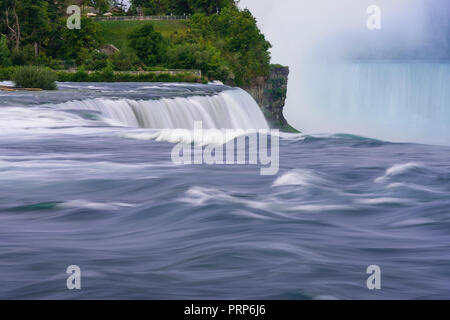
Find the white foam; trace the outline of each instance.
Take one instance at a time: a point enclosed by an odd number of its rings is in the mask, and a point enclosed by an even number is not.
[[[387,178],[407,172],[412,169],[422,167],[422,164],[417,162],[407,162],[409,163],[399,164],[393,165],[393,166],[387,169],[384,175],[375,179],[375,182],[380,183],[387,179]]]
[[[194,186],[189,189],[185,194],[185,197],[179,199],[178,201],[191,204],[196,206],[200,206],[204,204],[208,201],[215,198],[225,198],[223,197],[230,198],[224,194],[220,191],[212,188],[208,189]]]
[[[318,177],[312,172],[308,170],[294,169],[284,174],[276,179],[273,183],[272,187],[283,186],[307,186],[312,184],[316,182],[320,182],[322,179]]]
[[[2,107],[0,110],[0,129],[2,132],[6,132],[10,130],[19,129],[42,128],[52,128],[72,126],[84,126],[92,124],[92,121],[84,119],[77,115],[72,113],[50,109],[51,108],[35,107],[28,108],[22,107]]]
[[[306,204],[302,205],[299,205],[285,208],[290,211],[295,211],[316,212],[333,211],[342,210],[348,210],[352,209],[352,207],[347,205],[338,205],[330,204],[332,205],[314,204]]]
[[[251,208],[256,209],[266,209],[270,207],[270,202],[262,202],[244,199],[242,198],[233,196],[228,194],[224,191],[212,188],[206,188],[195,186],[189,189],[185,194],[185,197],[179,199],[180,202],[188,203],[196,206],[200,206],[210,201],[215,201],[233,203],[238,203]]]
[[[217,129],[199,130],[175,129],[163,129],[163,130],[140,132],[129,132],[119,135],[124,138],[143,140],[150,140],[163,141],[173,143],[178,143],[189,144],[194,143],[201,146],[210,145],[221,145],[233,140],[238,137],[246,135],[254,134],[257,132],[251,129],[247,130],[221,130]]]
[[[413,219],[409,219],[397,222],[391,224],[391,226],[396,227],[406,227],[410,226],[419,225],[430,224],[435,223],[435,221],[431,219],[425,218],[417,218]]]
[[[444,193],[441,191],[437,190],[427,187],[410,183],[392,183],[386,186],[387,189],[404,188],[413,190],[426,192],[433,193]]]
[[[67,208],[82,208],[96,210],[119,210],[126,207],[133,207],[134,205],[126,203],[114,202],[109,203],[93,202],[85,200],[70,200],[59,205],[60,207]]]
[[[154,174],[154,168],[160,166],[165,167],[174,165],[171,162],[159,164],[151,163],[142,163],[128,164],[113,162],[102,161],[98,162],[69,160],[51,159],[38,159],[40,160],[17,161],[6,161],[0,160],[0,183],[5,184],[9,183],[14,184],[23,181],[32,181],[40,183],[48,183],[54,181],[61,181],[74,180],[78,181],[96,179],[103,179],[106,177],[111,180],[118,180],[130,178],[137,179],[146,179],[157,178]]]
[[[384,197],[380,197],[382,198],[362,199],[355,200],[356,203],[371,205],[386,204],[406,204],[411,202],[410,200],[398,198]]]
[[[213,80],[215,81],[211,81],[207,84],[214,85],[220,85],[220,86],[224,85],[223,82],[222,82],[218,80]]]

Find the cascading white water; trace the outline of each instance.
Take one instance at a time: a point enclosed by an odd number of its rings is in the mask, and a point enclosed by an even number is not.
[[[294,125],[308,132],[351,133],[391,141],[413,142],[450,145],[450,64],[440,63],[370,63],[306,65],[301,68],[301,75],[294,85],[299,89],[292,93],[299,102],[296,108]],[[287,116],[293,112],[291,107]]]
[[[227,90],[211,96],[200,96],[165,98],[154,100],[138,100],[122,99],[116,100],[100,98],[78,101],[72,101],[52,106],[58,109],[87,110],[98,111],[105,117],[113,120],[125,126],[157,129],[184,129],[193,130],[195,121],[201,121],[203,129],[268,129],[268,125],[260,108],[251,96],[242,89],[236,89]]]

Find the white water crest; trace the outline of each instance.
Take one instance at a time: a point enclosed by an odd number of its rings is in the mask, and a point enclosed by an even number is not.
[[[141,132],[128,132],[121,134],[121,137],[130,139],[143,140],[149,140],[164,141],[172,143],[176,143],[189,144],[194,143],[201,146],[210,145],[223,145],[239,137],[244,136],[256,135],[258,131],[254,129],[249,129],[245,130],[241,129],[213,129],[199,130],[177,129],[164,129],[160,130],[156,130]]]
[[[450,64],[442,63],[402,63],[374,62],[368,63],[305,65],[302,69],[301,81],[297,83],[299,91],[294,94],[299,96],[294,125],[306,132],[329,132],[350,133],[395,142],[414,142],[432,144],[450,145]],[[292,110],[286,110],[288,118]]]
[[[273,187],[288,186],[307,186],[319,183],[324,181],[320,177],[316,176],[313,172],[309,170],[305,170],[295,169],[296,170],[291,170],[278,177],[272,184]]]
[[[375,182],[380,183],[393,176],[399,175],[407,172],[413,169],[420,168],[424,167],[423,166],[422,164],[415,162],[408,162],[410,163],[401,164],[397,164],[387,169],[385,175],[378,177],[375,181]]]
[[[261,110],[253,98],[242,89],[236,88],[230,90],[226,90],[215,95],[165,98],[154,100],[109,99],[99,98],[80,101],[71,101],[53,106],[61,110],[88,110],[100,112],[106,118],[110,120],[110,124],[121,125],[129,127],[134,127],[156,129],[182,129],[193,130],[195,121],[201,121],[204,129],[269,129],[268,125]]]

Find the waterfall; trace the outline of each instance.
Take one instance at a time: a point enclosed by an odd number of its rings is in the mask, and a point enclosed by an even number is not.
[[[391,141],[410,142],[450,145],[450,64],[440,63],[402,63],[373,62],[369,63],[306,65],[299,70],[299,78],[290,86],[297,86],[291,95],[298,102],[287,110],[286,115],[293,118],[295,126],[307,132],[350,133]]]
[[[268,129],[268,125],[261,110],[253,98],[241,88],[226,90],[214,95],[204,96],[162,98],[155,100],[139,100],[98,98],[79,101],[70,101],[50,107],[65,110],[88,110],[100,112],[102,116],[125,126],[158,129],[183,129],[194,130],[194,121],[202,121],[203,129]]]

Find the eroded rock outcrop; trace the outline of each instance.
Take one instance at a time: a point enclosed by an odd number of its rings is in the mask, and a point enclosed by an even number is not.
[[[297,131],[289,125],[283,115],[283,108],[284,108],[287,95],[287,88],[289,72],[289,67],[286,67],[278,65],[272,65],[268,78],[262,77],[256,78],[251,85],[243,88],[250,94],[251,94],[262,109],[265,116],[272,128],[277,128],[286,131]]]

